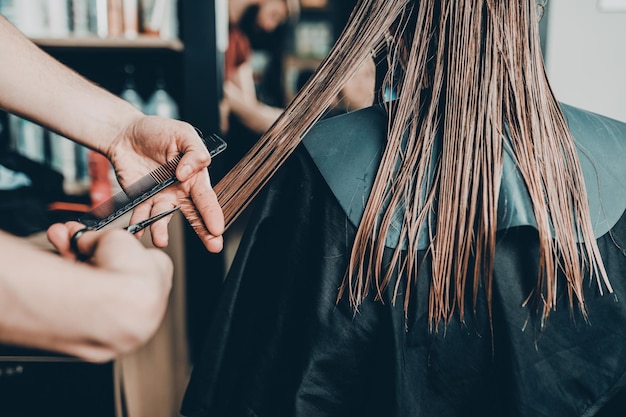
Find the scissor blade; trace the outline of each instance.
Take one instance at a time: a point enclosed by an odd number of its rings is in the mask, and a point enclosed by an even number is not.
[[[154,216],[134,224],[128,226],[124,229],[129,232],[133,234],[138,232],[144,229],[159,220],[169,215],[179,209],[180,209],[180,205],[173,208],[165,211]]]

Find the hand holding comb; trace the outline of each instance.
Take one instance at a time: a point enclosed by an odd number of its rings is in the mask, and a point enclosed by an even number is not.
[[[76,248],[76,241],[85,231],[101,229],[113,222],[137,206],[176,182],[176,169],[183,155],[179,155],[132,184],[78,219],[85,227],[74,234],[70,242],[72,248]],[[213,134],[206,138],[202,138],[212,158],[227,148],[226,142],[217,135]]]

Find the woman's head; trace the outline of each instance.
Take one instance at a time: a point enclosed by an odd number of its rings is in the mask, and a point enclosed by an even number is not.
[[[273,31],[281,25],[285,23],[289,20],[297,17],[299,12],[299,0],[265,0],[260,2],[258,6],[257,25],[264,31],[269,33]]]

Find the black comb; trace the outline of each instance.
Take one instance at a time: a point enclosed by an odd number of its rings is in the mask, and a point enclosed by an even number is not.
[[[115,195],[79,218],[78,221],[83,224],[90,230],[99,230],[117,219],[148,199],[177,181],[175,174],[177,166],[183,155],[179,155],[168,162],[152,171],[147,175],[132,184],[124,190],[119,192]],[[213,134],[206,138],[202,138],[212,158],[222,152],[227,146],[226,142],[217,135]]]

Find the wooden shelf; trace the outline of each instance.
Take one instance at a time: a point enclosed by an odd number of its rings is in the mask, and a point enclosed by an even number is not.
[[[95,36],[91,37],[44,38],[32,38],[32,41],[41,47],[68,48],[91,48],[96,49],[100,48],[107,49],[166,49],[174,51],[181,51],[185,48],[181,40],[175,39],[172,40],[164,39],[154,36],[147,36],[143,35],[133,39],[121,38],[100,38]]]

